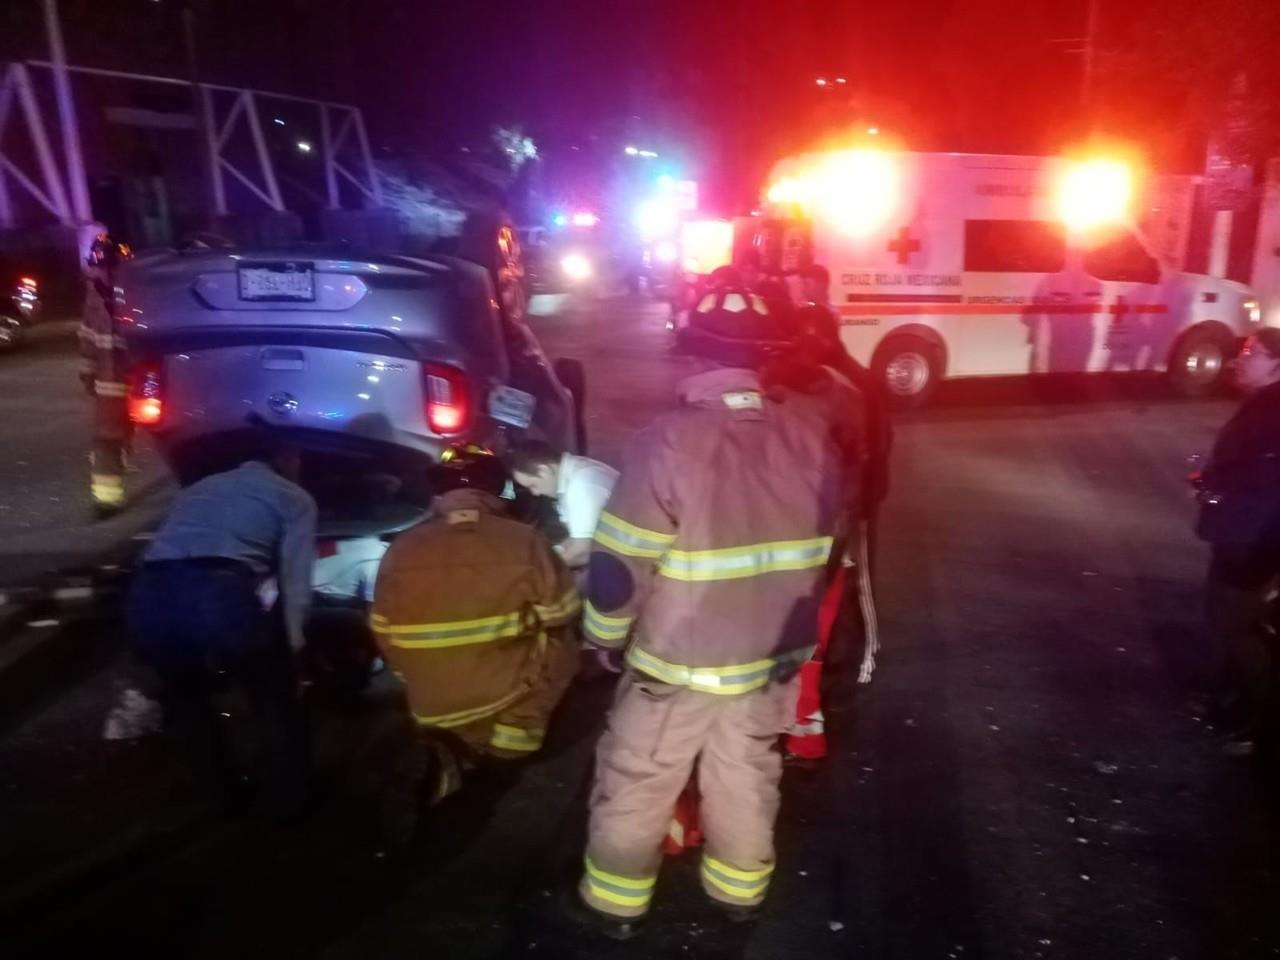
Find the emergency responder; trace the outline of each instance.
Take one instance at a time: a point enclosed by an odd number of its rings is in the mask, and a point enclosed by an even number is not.
[[[851,578],[835,628],[838,638],[835,652],[838,658],[849,644],[840,641],[855,639],[850,631],[860,634],[863,654],[857,680],[864,684],[871,680],[879,647],[878,627],[873,583],[879,510],[888,493],[893,432],[888,402],[882,385],[868,369],[847,353],[839,336],[839,319],[830,302],[830,274],[822,265],[812,264],[801,273],[804,305],[793,314],[801,351],[812,360],[841,374],[860,394],[865,426],[864,470],[860,487],[858,535],[850,558],[855,565],[856,583]]]
[[[1223,749],[1232,756],[1252,755],[1269,722],[1274,683],[1272,653],[1261,622],[1268,592],[1280,574],[1280,329],[1264,328],[1248,340],[1238,360],[1237,381],[1250,395],[1219,434],[1207,467],[1195,478],[1202,507],[1196,532],[1213,547],[1206,587],[1206,614],[1220,676],[1216,707],[1229,730]]]
[[[506,458],[515,482],[536,495],[555,500],[559,517],[567,531],[567,538],[555,547],[570,569],[585,569],[591,550],[592,541],[601,512],[611,493],[618,475],[616,470],[604,463],[587,457],[558,452],[544,441],[526,440],[513,445]]]
[[[166,519],[146,549],[131,588],[127,613],[135,650],[161,677],[167,727],[179,748],[185,744],[186,762],[205,763],[224,799],[234,800],[239,783],[211,698],[211,668],[225,669],[244,688],[259,722],[266,758],[264,774],[273,811],[287,816],[305,804],[309,763],[306,726],[291,652],[300,652],[309,601],[317,510],[314,499],[297,484],[301,453],[287,438],[264,427],[256,427],[253,457],[234,470],[208,476],[178,493]]]
[[[812,653],[825,570],[842,510],[843,481],[840,451],[832,440],[829,417],[812,398],[792,393],[765,395],[756,371],[770,348],[782,349],[782,330],[765,314],[728,306],[746,299],[721,290],[717,305],[694,313],[683,344],[703,368],[680,385],[681,409],[662,418],[631,444],[621,476],[596,532],[584,621],[589,638],[604,647],[627,646],[625,673],[599,744],[584,873],[570,912],[612,938],[626,938],[649,909],[671,813],[697,762],[706,845],[700,872],[705,893],[734,916],[749,917],[764,898],[775,864],[773,836],[782,766],[776,740],[793,719],[797,669]]]
[[[114,288],[117,249],[101,224],[88,224],[79,228],[79,241],[86,286],[82,318],[78,336],[81,358],[81,380],[94,403],[92,451],[90,455],[91,493],[95,513],[100,519],[112,516],[124,508],[125,499],[126,451],[132,434],[127,405],[127,366],[126,345],[117,328]]]
[[[421,763],[412,762],[399,773],[384,812],[394,839],[408,840],[423,802],[436,802],[458,789],[464,772],[484,761],[527,758],[541,747],[550,716],[576,673],[579,653],[570,628],[580,613],[580,600],[569,572],[546,540],[532,528],[502,515],[507,471],[497,456],[473,444],[450,449],[434,471],[433,486],[438,494],[430,520],[396,539],[382,561],[374,594],[372,628],[385,660],[405,684],[409,710],[423,738],[423,749],[410,751]]]

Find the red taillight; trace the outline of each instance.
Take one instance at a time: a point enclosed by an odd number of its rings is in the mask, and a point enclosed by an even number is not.
[[[161,366],[157,361],[137,365],[133,372],[128,404],[129,416],[132,422],[145,426],[153,426],[159,423],[163,416],[163,387],[161,375]]]
[[[428,425],[433,433],[441,435],[451,435],[463,432],[467,427],[470,413],[466,377],[462,372],[453,368],[429,363],[425,369],[426,412]]]
[[[38,283],[36,279],[28,276],[23,276],[19,282],[21,286],[30,290],[36,290],[38,287]]]

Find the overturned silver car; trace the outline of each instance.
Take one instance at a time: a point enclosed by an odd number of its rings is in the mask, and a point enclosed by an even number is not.
[[[142,256],[123,267],[118,278],[118,305],[134,365],[129,403],[132,419],[152,432],[164,456],[184,483],[230,464],[242,452],[252,418],[290,429],[304,447],[304,484],[317,496],[330,533],[384,532],[415,520],[429,501],[425,469],[452,442],[477,442],[501,450],[510,435],[539,437],[569,451],[583,448],[581,367],[564,360],[553,369],[524,320],[521,298],[502,290],[503,274],[455,257],[366,256],[343,248],[302,245],[281,249],[201,249]]]

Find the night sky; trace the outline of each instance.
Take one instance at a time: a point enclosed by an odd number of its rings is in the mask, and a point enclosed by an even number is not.
[[[446,152],[482,140],[493,123],[520,124],[550,155],[570,148],[614,150],[627,141],[647,142],[732,197],[754,191],[760,173],[782,152],[800,148],[835,130],[875,124],[918,149],[1050,153],[1099,133],[1133,141],[1165,169],[1195,169],[1203,155],[1205,136],[1231,77],[1246,65],[1263,113],[1280,93],[1280,4],[1266,0],[1099,0],[1098,78],[1088,106],[1082,101],[1080,44],[1067,42],[1084,34],[1089,0],[735,0],[545,0],[539,3],[360,0],[195,0],[201,67],[210,79],[353,101],[364,107],[376,142],[394,147]],[[178,0],[61,0],[71,58],[82,62],[180,75],[184,71]],[[8,0],[0,42],[9,54],[43,55],[38,0]],[[845,75],[849,83],[834,96],[813,84],[817,76]]]

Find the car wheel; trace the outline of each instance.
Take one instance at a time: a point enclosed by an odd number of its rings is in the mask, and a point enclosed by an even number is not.
[[[1213,330],[1207,329],[1196,329],[1187,333],[1177,345],[1171,357],[1168,370],[1169,380],[1175,392],[1184,397],[1194,397],[1203,396],[1217,389],[1223,381],[1231,356],[1231,348],[1225,337]]]
[[[892,406],[901,409],[915,409],[927,405],[942,376],[942,365],[937,348],[922,338],[911,336],[900,336],[889,340],[879,349],[873,365],[874,371]]]
[[[0,352],[15,350],[22,345],[26,337],[26,326],[20,319],[8,316],[0,316]]]
[[[554,368],[557,378],[573,397],[573,418],[574,442],[577,454],[587,453],[587,436],[585,424],[586,384],[585,370],[581,362],[574,359],[563,358],[556,361]]]

